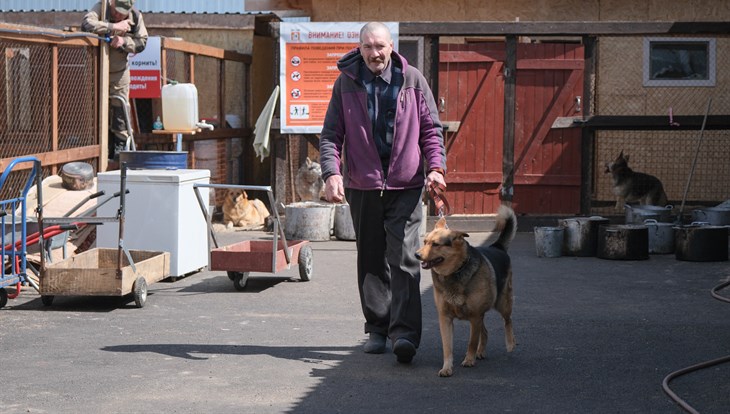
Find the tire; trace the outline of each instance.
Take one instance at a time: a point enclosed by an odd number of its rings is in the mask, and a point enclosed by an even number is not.
[[[51,306],[54,300],[55,296],[51,295],[43,295],[42,297],[41,295],[41,300],[44,306]]]
[[[238,291],[244,291],[246,287],[247,281],[249,277],[250,272],[229,272],[229,278],[231,273],[235,274],[234,275],[233,280],[234,288]]]
[[[227,272],[228,278],[232,281],[234,281],[237,274],[241,272],[229,271]]]
[[[303,281],[310,281],[312,277],[313,263],[313,251],[310,245],[304,245],[299,251],[299,255],[298,260],[300,280]]]
[[[144,277],[139,276],[134,282],[133,291],[134,299],[135,303],[138,308],[143,308],[146,302],[147,296],[147,283]]]
[[[3,288],[0,288],[0,308],[1,308],[7,305],[8,299],[8,295],[7,291]]]

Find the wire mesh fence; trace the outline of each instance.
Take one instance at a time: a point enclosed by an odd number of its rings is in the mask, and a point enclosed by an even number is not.
[[[52,163],[56,152],[98,144],[98,135],[96,131],[96,107],[95,48],[10,40],[0,39],[0,95],[0,160],[35,154],[50,154],[47,158]],[[5,199],[26,180],[21,172],[13,172],[0,190],[0,199]],[[44,177],[56,171],[54,165],[47,165],[43,170]]]
[[[730,151],[730,124],[728,120],[730,112],[730,76],[721,69],[730,65],[730,37],[692,37],[688,36],[660,37],[643,36],[639,37],[601,37],[598,41],[598,58],[595,88],[595,116],[644,117],[652,122],[633,122],[634,127],[626,126],[619,130],[596,130],[595,143],[592,204],[594,213],[605,213],[613,211],[616,202],[610,173],[606,174],[606,163],[612,161],[622,152],[629,157],[629,165],[633,170],[656,176],[662,182],[670,204],[677,206],[686,205],[685,212],[695,206],[715,206],[730,198],[730,165],[727,161]]]

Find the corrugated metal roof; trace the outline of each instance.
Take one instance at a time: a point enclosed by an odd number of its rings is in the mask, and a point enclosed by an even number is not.
[[[164,13],[198,13],[221,14],[231,13],[256,14],[261,12],[249,13],[245,11],[245,0],[137,0],[135,5],[141,12]],[[97,2],[93,0],[0,0],[0,12],[33,12],[64,11],[75,12],[88,10]]]

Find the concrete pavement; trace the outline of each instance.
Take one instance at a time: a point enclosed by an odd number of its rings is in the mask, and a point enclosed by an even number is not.
[[[487,314],[488,356],[473,368],[456,367],[452,378],[440,378],[441,347],[429,272],[422,272],[424,327],[422,342],[412,365],[398,364],[392,353],[371,356],[360,351],[365,339],[355,279],[355,243],[341,241],[315,242],[313,280],[300,283],[296,267],[274,274],[252,273],[246,292],[237,292],[224,272],[203,271],[175,281],[151,284],[146,306],[138,310],[131,298],[85,297],[57,297],[51,307],[44,307],[37,293],[29,288],[0,311],[0,413],[28,413],[391,413],[456,412],[481,413],[679,413],[683,411],[662,392],[661,381],[671,371],[730,354],[729,304],[711,298],[710,289],[730,277],[728,262],[698,263],[676,261],[673,255],[654,256],[644,261],[611,261],[594,258],[536,258],[532,232],[519,233],[510,250],[514,263],[515,302],[514,327],[518,345],[513,354],[505,351],[502,324],[496,312]],[[721,365],[678,378],[670,384],[674,391],[701,413],[724,413],[730,410],[730,366]],[[468,332],[466,323],[457,323],[455,335],[455,361],[463,359]],[[236,232],[219,235],[222,244],[269,235],[256,232]],[[488,233],[472,233],[469,240],[476,243],[488,238]]]

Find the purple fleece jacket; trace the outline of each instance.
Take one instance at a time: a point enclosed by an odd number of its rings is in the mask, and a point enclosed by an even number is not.
[[[323,180],[334,174],[343,175],[345,187],[360,190],[394,190],[418,188],[424,185],[424,161],[427,171],[440,168],[446,171],[446,158],[441,125],[433,96],[424,76],[415,68],[408,66],[406,59],[394,51],[391,56],[393,62],[403,68],[404,83],[398,94],[392,149],[387,180],[385,178],[376,146],[367,107],[367,93],[359,74],[362,58],[358,48],[349,52],[338,61],[338,67],[341,72],[334,85],[320,139],[320,160]],[[345,163],[344,174],[340,168]]]

